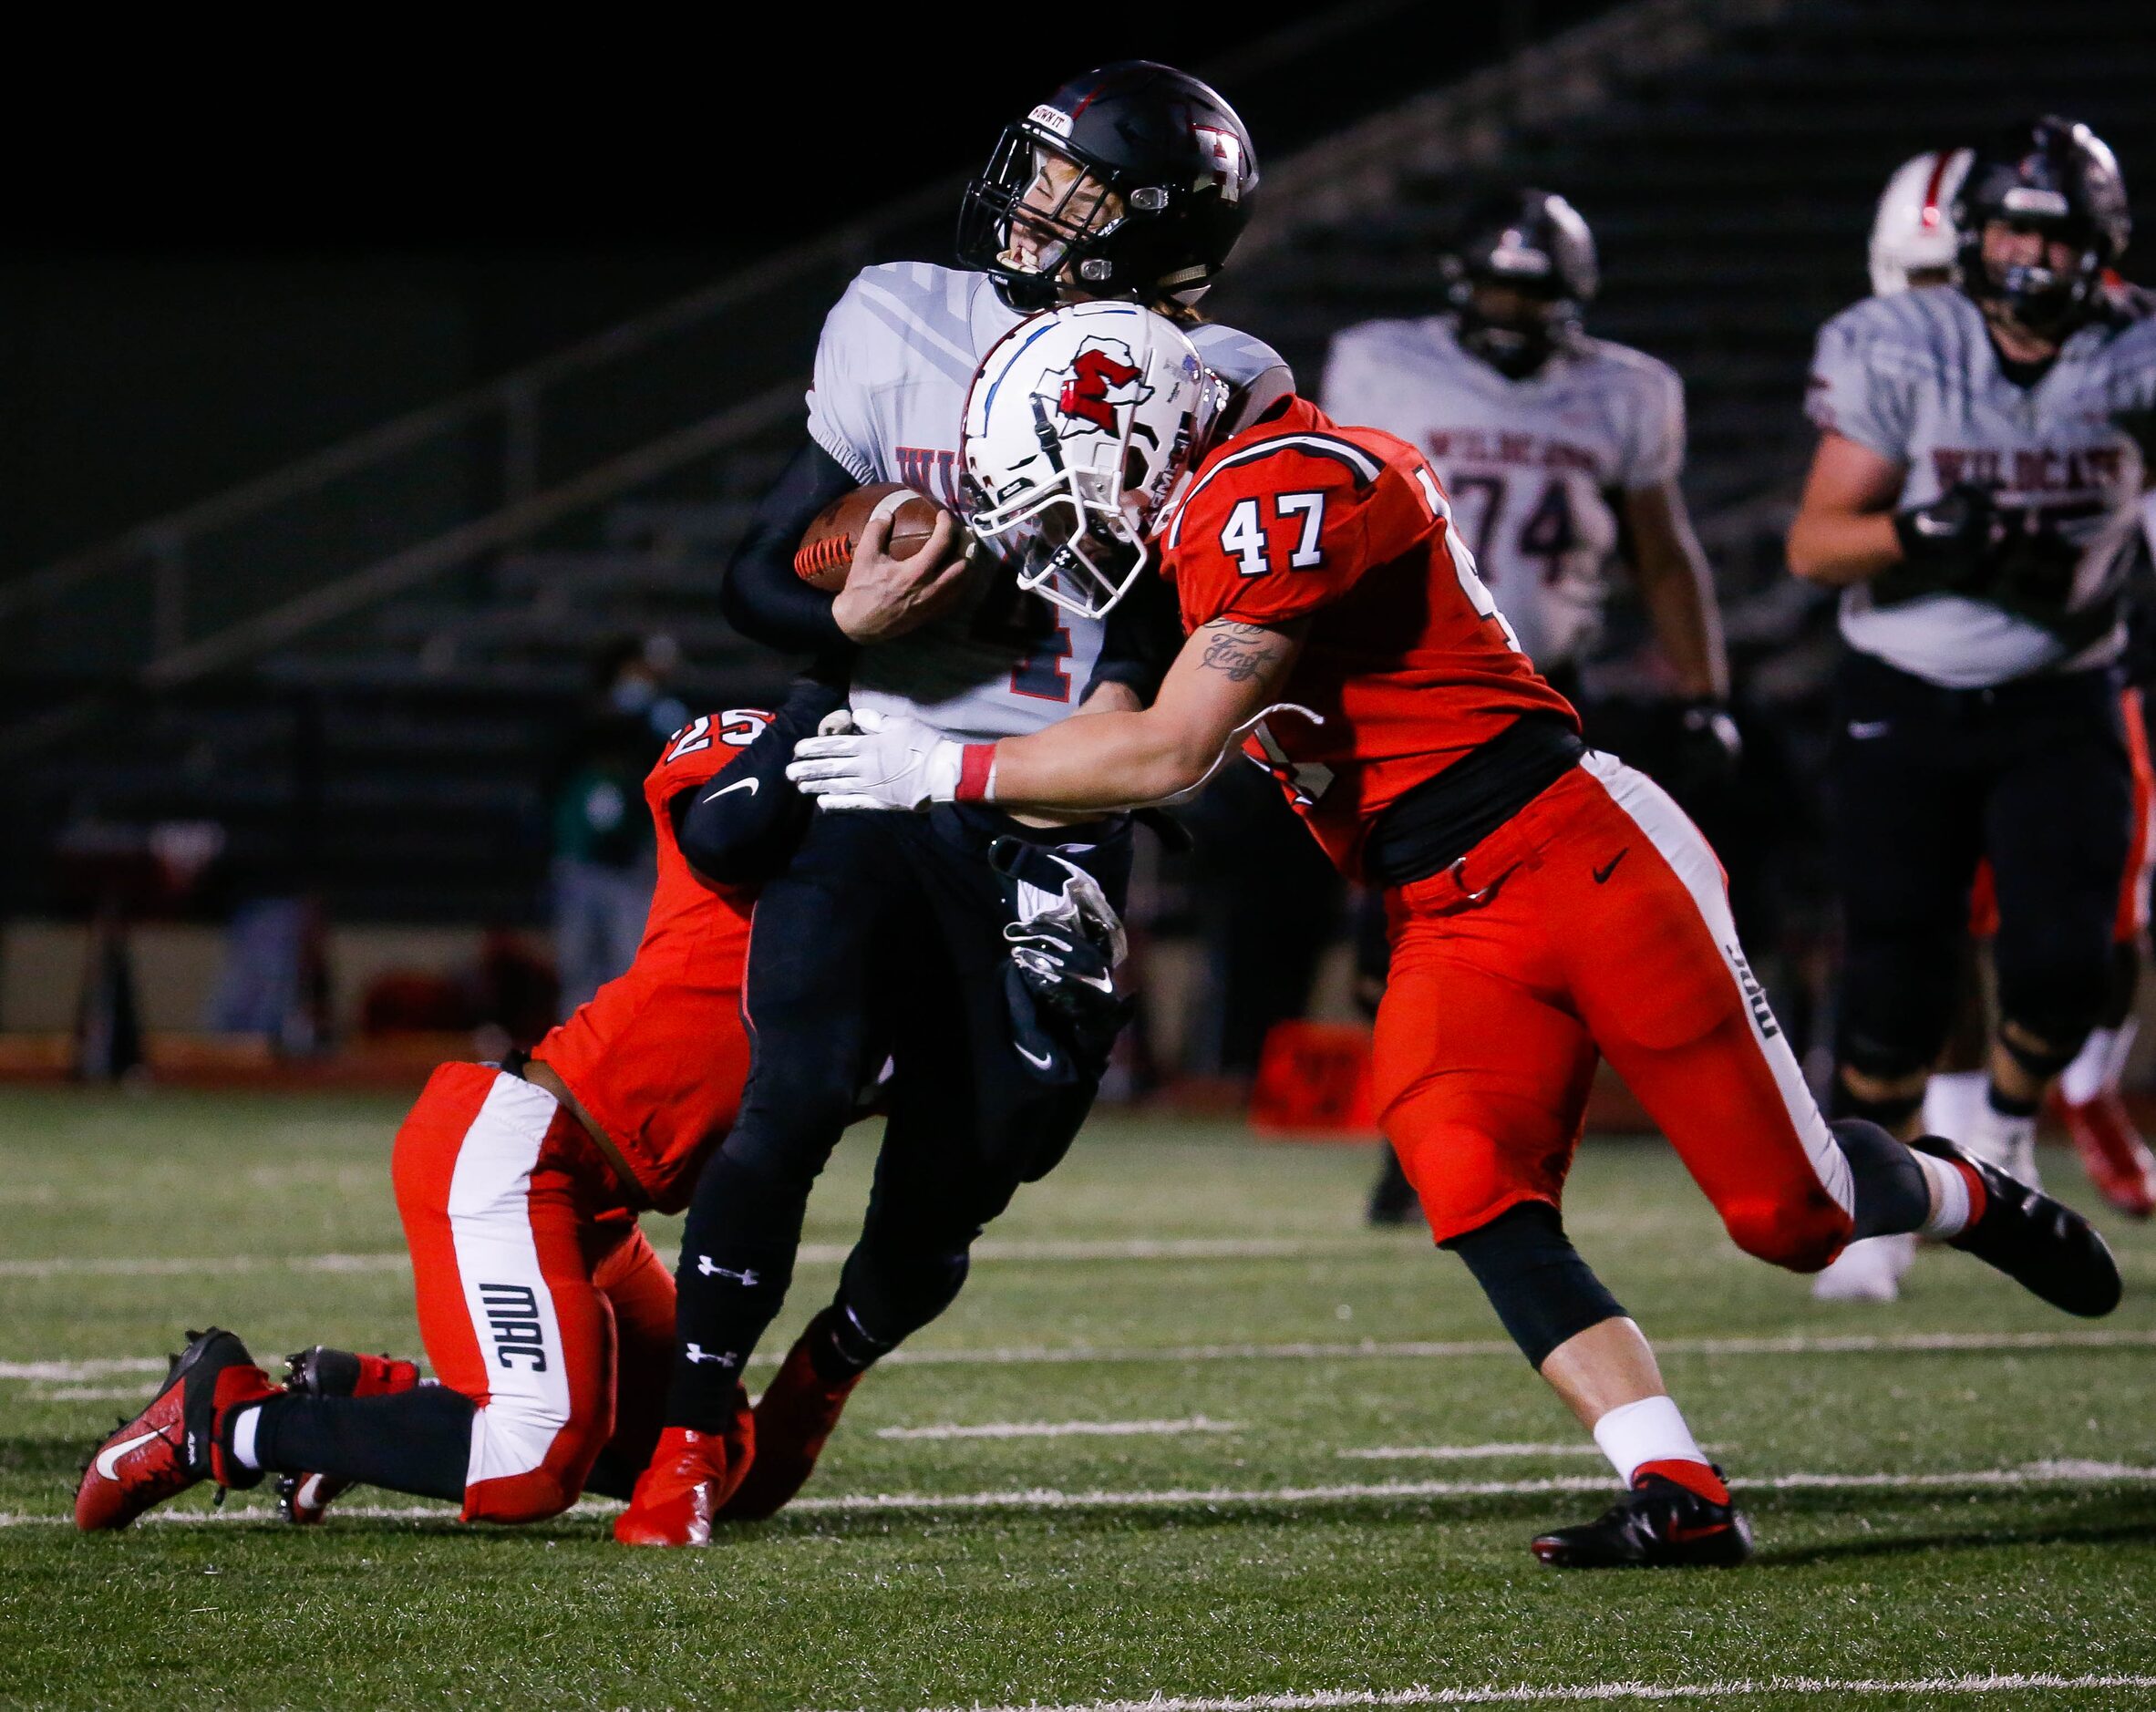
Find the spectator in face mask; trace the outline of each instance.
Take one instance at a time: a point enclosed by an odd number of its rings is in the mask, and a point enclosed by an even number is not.
[[[681,704],[664,691],[677,654],[669,637],[658,636],[615,643],[593,659],[590,703],[570,743],[553,800],[552,820],[553,929],[562,1016],[566,1016],[633,962],[655,883],[655,851],[648,815],[642,810],[641,783],[659,743],[687,718]]]

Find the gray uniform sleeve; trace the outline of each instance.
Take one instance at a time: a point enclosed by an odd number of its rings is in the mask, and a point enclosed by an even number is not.
[[[1386,412],[1387,375],[1377,355],[1372,323],[1345,328],[1330,341],[1317,402],[1321,409],[1336,422],[1351,425],[1378,423]]]
[[[1686,449],[1686,418],[1683,383],[1675,371],[1657,362],[1639,371],[1639,383],[1633,390],[1632,415],[1625,428],[1618,485],[1627,491],[1656,488],[1676,480],[1682,471]]]
[[[1814,426],[1864,446],[1896,463],[1908,463],[1915,413],[1914,391],[1903,362],[1881,362],[1881,342],[1864,313],[1868,305],[1859,305],[1828,322],[1821,330],[1808,382],[1806,410]]]
[[[870,398],[872,342],[865,336],[875,328],[859,302],[860,279],[856,278],[826,317],[816,351],[812,387],[807,397],[810,437],[860,483],[874,480],[878,450]]]

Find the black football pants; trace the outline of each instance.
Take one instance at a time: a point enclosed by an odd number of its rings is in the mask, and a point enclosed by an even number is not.
[[[1096,1085],[1044,1082],[1026,1065],[1009,1026],[1004,981],[1010,907],[986,855],[995,837],[1014,834],[1047,845],[1093,874],[1119,912],[1128,882],[1131,831],[1125,817],[1047,830],[1024,828],[995,810],[944,805],[925,815],[887,811],[817,813],[787,871],[765,885],[755,910],[744,989],[752,1065],[736,1126],[702,1172],[688,1213],[677,1272],[677,1350],[668,1422],[711,1430],[724,1420],[747,1359],[785,1299],[810,1189],[856,1109],[858,1096],[889,1056],[888,1119],[863,1230],[844,1267],[838,1296],[863,1343],[879,1355],[943,1312],[965,1283],[971,1243],[1026,1181],[1040,1178],[1062,1158],[1090,1108]]]
[[[1945,1046],[1956,1009],[1973,879],[1981,858],[1990,861],[2000,920],[1994,948],[2002,1016],[2068,1056],[2103,1013],[2111,986],[2113,927],[2130,842],[2131,780],[2114,675],[2101,669],[2027,679],[1987,689],[1945,690],[1851,650],[1837,675],[1836,872],[1845,907],[1847,939],[1839,1009],[1839,1055],[1843,1064],[1874,1077],[1900,1078],[1929,1068]]]

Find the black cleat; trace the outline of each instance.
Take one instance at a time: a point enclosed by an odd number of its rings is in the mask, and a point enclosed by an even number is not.
[[[2079,1213],[1944,1138],[1922,1135],[1910,1144],[1916,1150],[1973,1169],[1984,1184],[1985,1210],[1962,1233],[1947,1240],[1950,1246],[1967,1251],[2056,1307],[2082,1317],[2101,1317],[2118,1307],[2123,1287],[2117,1263],[2102,1237]]]
[[[1531,1549],[1545,1565],[1572,1568],[1651,1567],[1732,1567],[1743,1563],[1752,1552],[1751,1526],[1732,1504],[1715,1502],[1661,1475],[1645,1472],[1637,1477],[1633,1490],[1594,1522],[1552,1532],[1533,1539]]]

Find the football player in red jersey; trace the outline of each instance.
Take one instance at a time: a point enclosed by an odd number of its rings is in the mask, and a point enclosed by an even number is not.
[[[731,1124],[749,1061],[738,999],[756,883],[797,837],[805,807],[779,773],[795,739],[843,701],[841,693],[805,680],[778,716],[744,708],[697,718],[672,736],[645,786],[660,851],[655,898],[634,965],[523,1056],[500,1066],[458,1062],[438,1067],[397,1135],[391,1175],[412,1258],[419,1328],[438,1382],[423,1384],[414,1363],[316,1347],[293,1358],[288,1385],[273,1386],[234,1334],[215,1330],[193,1337],[153,1402],[98,1448],[77,1492],[76,1521],[84,1530],[113,1529],[201,1480],[248,1488],[275,1470],[288,1515],[315,1521],[335,1492],[356,1481],[462,1502],[465,1521],[531,1521],[560,1512],[588,1487],[636,1501],[674,1530],[706,1531],[748,1469],[754,1426],[740,1387],[722,1457],[661,1424],[675,1334],[675,1280],[636,1225],[640,1210],[679,1211],[704,1158]]]
[[[1114,578],[1153,539],[1180,602],[1187,639],[1151,707],[1088,717],[1000,743],[960,745],[893,718],[801,743],[788,774],[829,808],[909,807],[966,799],[1042,812],[1082,812],[1171,798],[1203,779],[1235,737],[1277,778],[1341,870],[1385,892],[1393,974],[1377,1019],[1376,1078],[1382,1118],[1439,1243],[1462,1256],[1522,1351],[1594,1435],[1629,1490],[1602,1519],[1537,1538],[1536,1554],[1552,1564],[1734,1563],[1749,1553],[1749,1531],[1666,1392],[1649,1345],[1565,1238],[1558,1210],[1598,1052],[1609,1058],[1664,1130],[1742,1249],[1797,1271],[1821,1268],[1855,1236],[1918,1228],[1974,1253],[2068,1312],[2100,1315],[2117,1304],[2120,1279],[2102,1240],[2070,1211],[1934,1138],[1909,1149],[1865,1121],[1825,1122],[1738,944],[1713,851],[1662,790],[1613,757],[1583,749],[1573,711],[1522,656],[1452,530],[1443,490],[1412,446],[1377,430],[1338,427],[1298,397],[1208,450],[1212,385],[1174,327],[1130,305],[1093,305],[1023,323],[985,360],[969,396],[965,445],[973,524],[1026,581]],[[1160,432],[1163,397],[1183,398],[1171,432]]]

